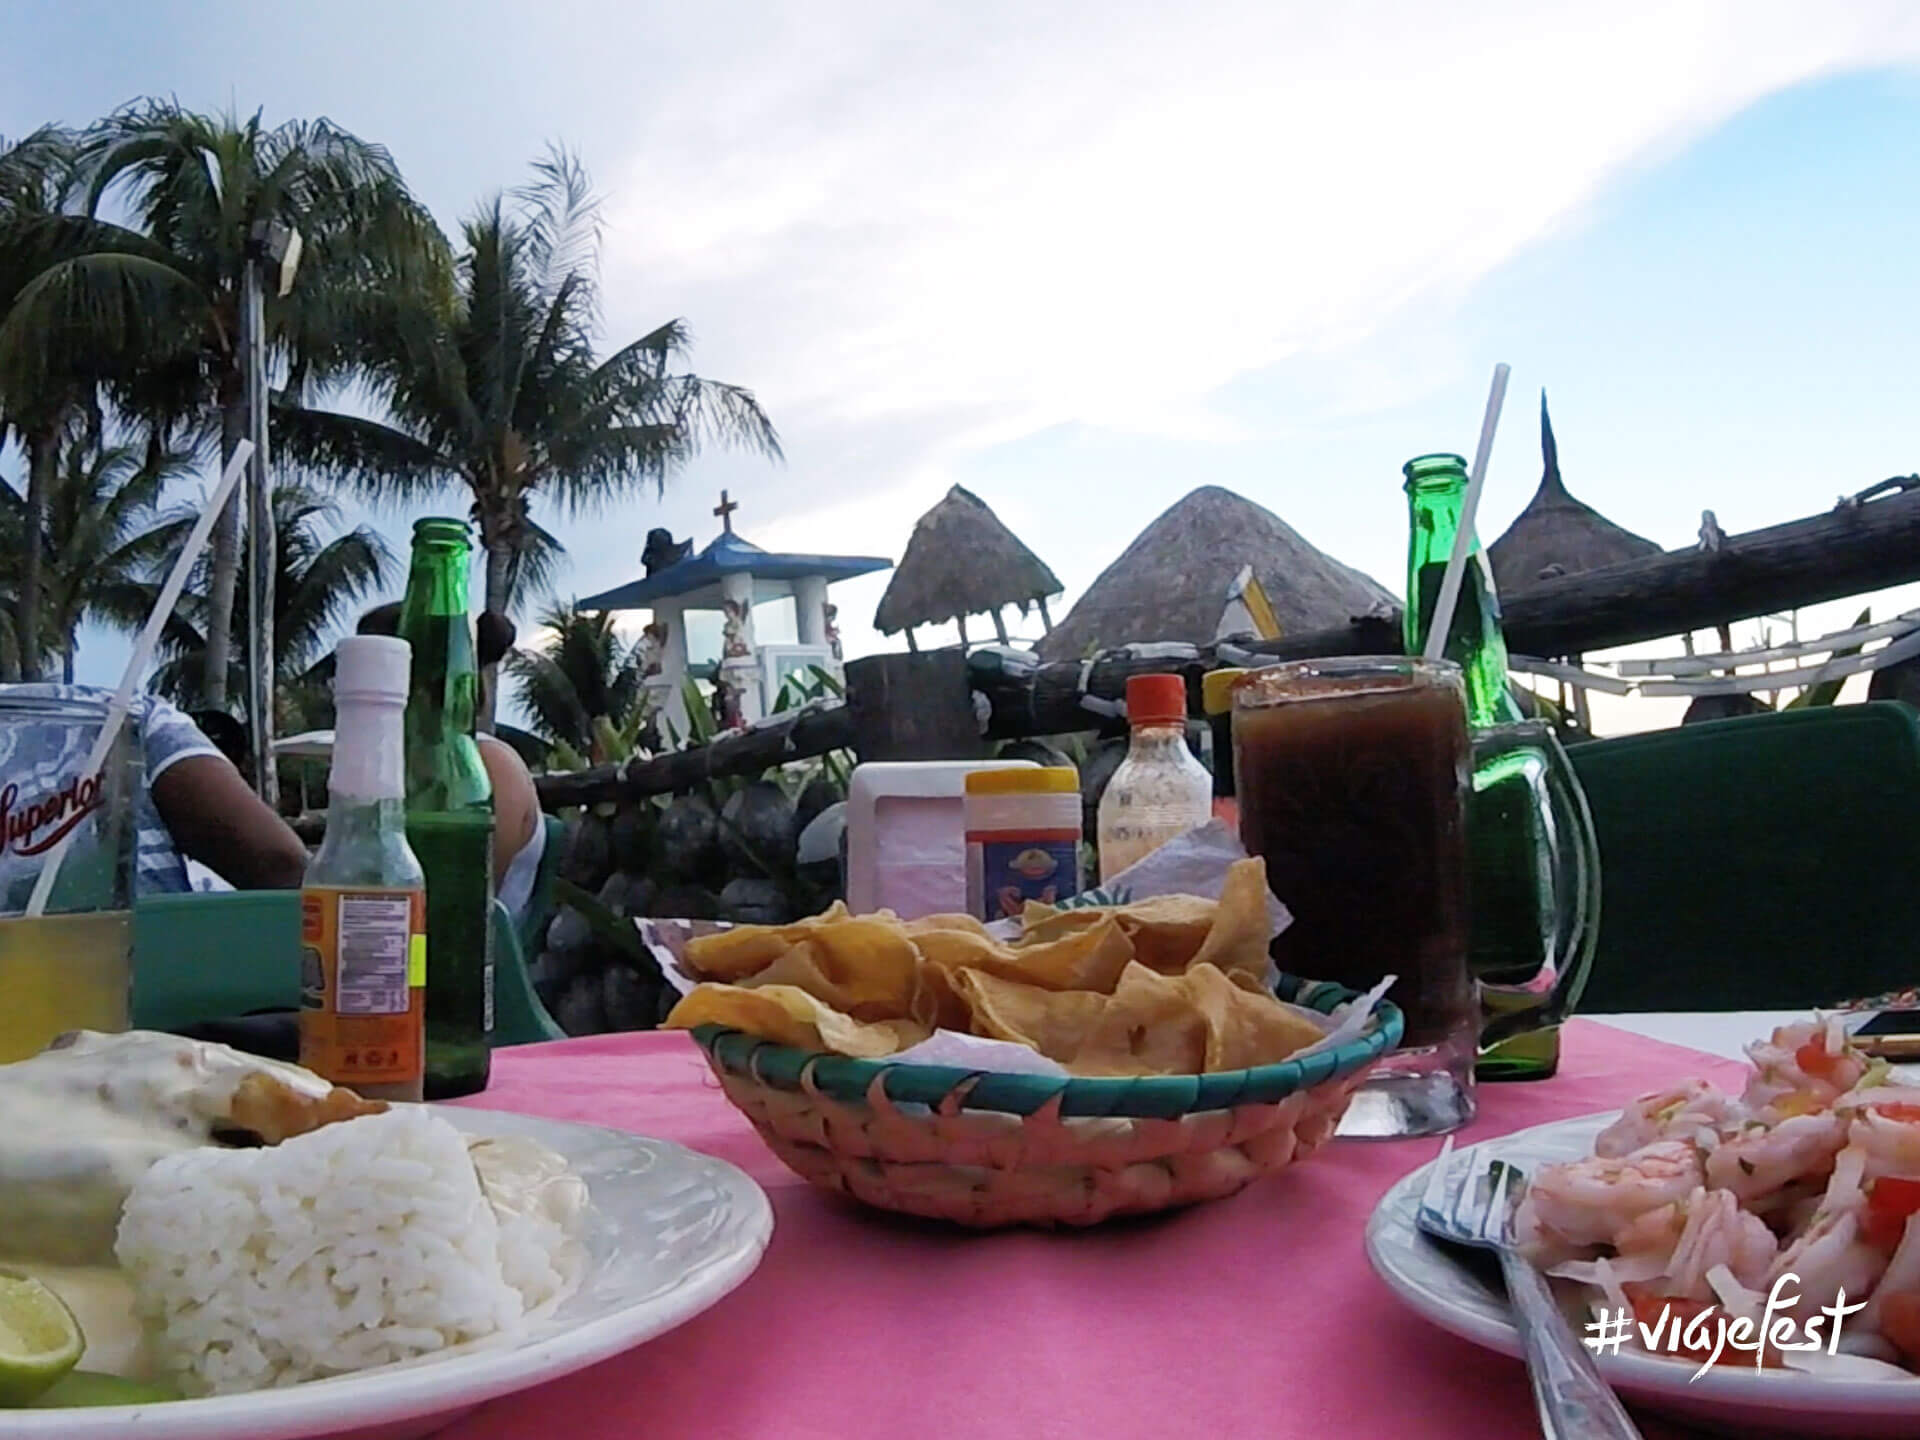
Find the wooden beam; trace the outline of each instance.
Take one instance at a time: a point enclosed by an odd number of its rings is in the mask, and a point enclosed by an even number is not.
[[[916,655],[888,654],[861,658],[847,663],[847,706],[852,722],[852,743],[861,762],[958,760],[984,757],[986,750],[974,709],[965,652],[956,648]]]
[[[780,764],[850,747],[855,735],[850,708],[838,701],[821,701],[782,714],[752,728],[718,738],[708,745],[578,772],[543,775],[534,779],[543,810],[685,791],[710,779],[736,775],[754,775]]]
[[[1731,624],[1736,621],[1858,595],[1920,579],[1920,491],[1909,491],[1858,504],[1844,503],[1828,513],[1725,538],[1717,550],[1686,549],[1547,581],[1502,599],[1509,647],[1540,656],[1585,653]]]

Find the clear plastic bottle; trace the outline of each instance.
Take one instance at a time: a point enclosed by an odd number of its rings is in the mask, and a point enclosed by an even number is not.
[[[378,635],[342,639],[336,650],[336,720],[326,835],[305,876],[302,892],[303,990],[300,1018],[300,1062],[314,1073],[372,1099],[416,1101],[423,1099],[426,947],[424,875],[406,834],[403,718],[409,686],[411,648],[403,641]]]
[[[1127,685],[1127,708],[1132,731],[1128,754],[1111,778],[1098,810],[1098,844],[1100,875],[1103,884],[1177,836],[1207,823],[1212,813],[1212,777],[1188,747],[1186,739],[1186,686],[1179,675],[1132,676]]]

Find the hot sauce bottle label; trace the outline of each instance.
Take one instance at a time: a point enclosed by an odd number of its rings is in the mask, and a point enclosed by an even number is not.
[[[300,1029],[300,1064],[324,1078],[341,1085],[406,1083],[422,1074],[425,963],[424,894],[422,890],[313,887],[302,891],[303,990]]]

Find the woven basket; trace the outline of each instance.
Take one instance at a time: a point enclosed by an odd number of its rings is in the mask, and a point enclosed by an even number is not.
[[[977,1227],[1091,1225],[1117,1215],[1150,1213],[1231,1195],[1255,1179],[1308,1157],[1330,1138],[1363,1074],[1401,1039],[1403,1020],[1396,1006],[1380,1003],[1362,1035],[1337,1047],[1274,1065],[1205,1075],[1070,1079],[863,1060],[778,1046],[725,1026],[700,1026],[693,1031],[725,1092],[785,1164],[815,1185],[881,1208]],[[1282,977],[1280,997],[1326,1013],[1355,995],[1341,986]]]

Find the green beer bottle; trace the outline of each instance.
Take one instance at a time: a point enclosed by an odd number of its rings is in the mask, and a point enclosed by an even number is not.
[[[491,786],[474,737],[480,689],[467,587],[471,548],[465,521],[430,517],[416,522],[409,576],[399,624],[399,635],[412,646],[411,683],[405,718],[407,838],[426,878],[425,1098],[433,1101],[478,1092],[488,1084],[494,1011],[494,964],[491,921],[493,820]]]
[[[1438,454],[1416,457],[1404,466],[1411,513],[1407,602],[1403,618],[1407,653],[1422,654],[1458,531],[1467,480],[1466,462],[1458,455]],[[1443,656],[1459,665],[1464,673],[1469,725],[1477,729],[1524,719],[1509,687],[1506,650],[1496,589],[1477,537],[1472,540]]]
[[[1558,1024],[1540,1024],[1528,1030],[1528,1012],[1543,1008],[1544,997],[1528,993],[1528,983],[1548,966],[1551,928],[1542,925],[1544,851],[1548,838],[1537,783],[1538,768],[1523,754],[1505,753],[1484,762],[1478,753],[1468,802],[1469,898],[1469,968],[1480,986],[1483,1024],[1482,1052],[1476,1071],[1481,1080],[1543,1078],[1555,1072],[1558,1058]],[[1460,524],[1468,477],[1465,460],[1455,454],[1417,456],[1403,467],[1410,512],[1409,571],[1403,634],[1408,654],[1423,654]],[[1525,719],[1509,687],[1507,656],[1495,584],[1477,537],[1472,537],[1443,656],[1462,668],[1469,725],[1476,734]]]

